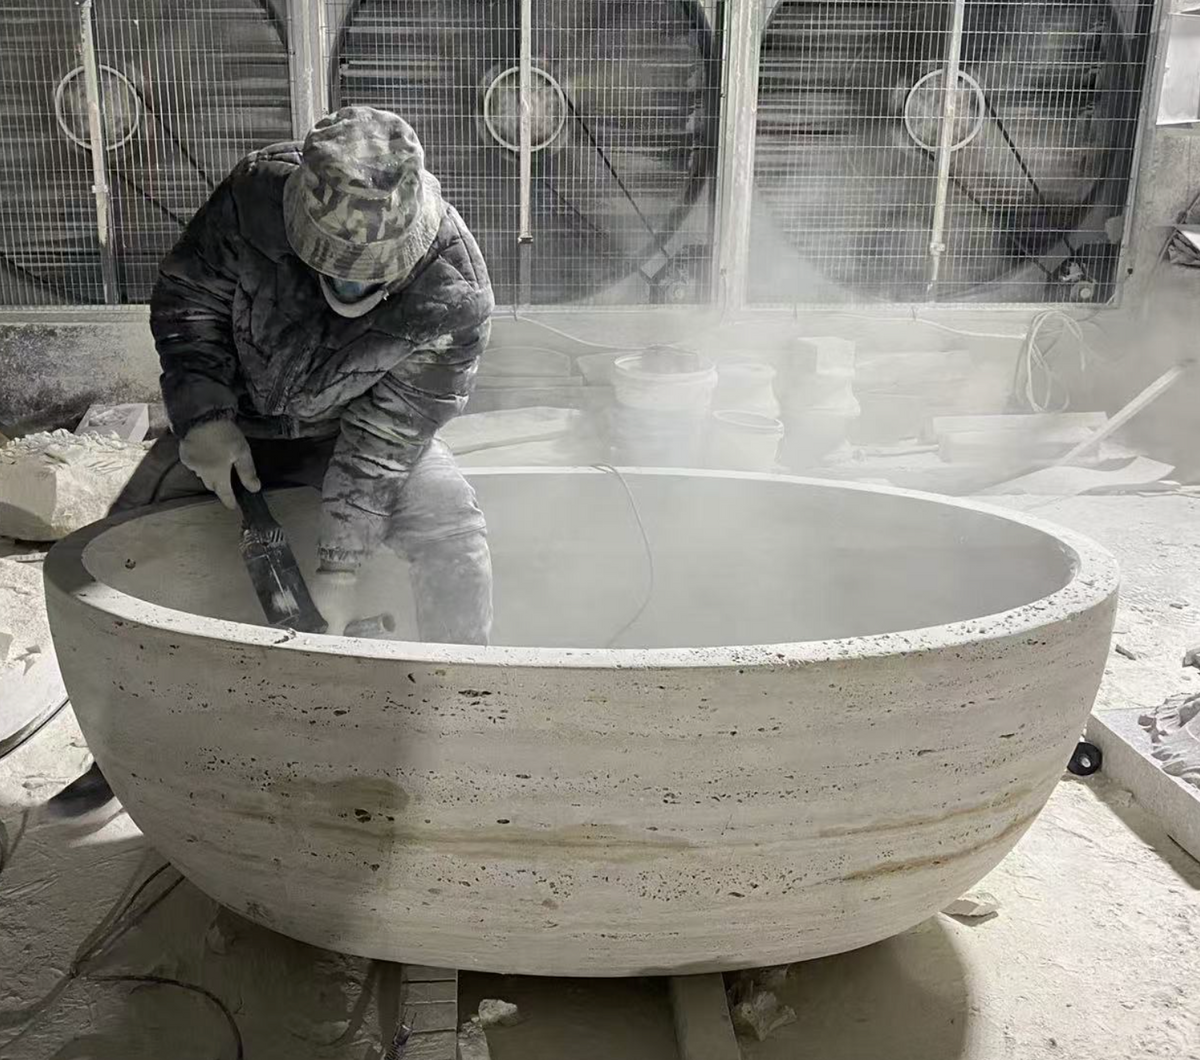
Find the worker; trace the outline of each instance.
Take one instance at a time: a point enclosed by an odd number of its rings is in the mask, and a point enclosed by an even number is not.
[[[319,122],[303,142],[270,146],[245,157],[202,206],[163,263],[151,300],[150,323],[162,367],[161,386],[172,433],[156,442],[113,508],[117,511],[211,491],[233,509],[232,473],[251,492],[266,486],[311,485],[322,491],[321,523],[311,595],[334,635],[356,617],[357,571],[382,544],[408,558],[419,634],[424,641],[487,644],[492,618],[491,568],[485,524],[473,491],[435,432],[464,409],[488,337],[495,298],[478,244],[424,165],[423,150],[411,126],[394,114],[368,107],[346,107]],[[83,812],[112,795],[95,767],[55,798],[65,813]]]

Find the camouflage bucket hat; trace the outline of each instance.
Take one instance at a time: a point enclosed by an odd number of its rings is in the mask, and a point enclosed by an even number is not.
[[[379,283],[405,278],[432,246],[445,212],[439,184],[424,168],[424,153],[412,127],[396,115],[369,107],[346,107],[320,121],[304,141],[301,164],[287,179],[284,195],[284,213],[288,239],[295,253],[314,270],[337,279]]]

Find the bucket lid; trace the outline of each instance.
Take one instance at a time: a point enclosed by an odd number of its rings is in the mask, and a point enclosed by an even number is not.
[[[704,380],[715,380],[717,376],[715,368],[711,361],[695,353],[660,348],[617,358],[614,364],[615,373],[619,376],[662,385],[673,385],[698,382]]]

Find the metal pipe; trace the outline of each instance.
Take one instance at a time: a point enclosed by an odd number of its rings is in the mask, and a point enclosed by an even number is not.
[[[329,84],[325,74],[327,63],[325,52],[325,24],[323,0],[290,0],[288,33],[293,135],[298,139],[304,138],[315,123],[329,112]]]
[[[958,84],[960,71],[961,49],[965,18],[965,0],[955,0],[944,76],[942,112],[937,153],[937,177],[934,210],[930,236],[930,261],[927,294],[932,294],[939,280],[942,257],[945,252],[945,222],[955,126],[958,107]]]
[[[96,207],[96,219],[104,299],[107,304],[119,304],[120,298],[114,247],[114,230],[106,165],[103,120],[103,106],[100,88],[93,30],[93,0],[80,0],[80,59],[83,71],[89,130],[89,142],[93,174],[93,191]]]
[[[521,0],[520,21],[519,94],[519,178],[520,190],[518,247],[519,261],[519,282],[518,303],[524,305],[531,301],[531,260],[533,237],[531,228],[532,138],[531,92],[532,88],[532,0]]]
[[[732,0],[726,7],[726,21],[721,37],[724,45],[719,166],[715,226],[716,240],[712,298],[726,312],[741,310],[746,300],[754,178],[761,39],[765,21],[764,5],[757,0]]]

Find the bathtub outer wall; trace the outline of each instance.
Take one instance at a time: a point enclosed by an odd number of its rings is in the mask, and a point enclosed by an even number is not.
[[[622,665],[641,653],[557,652],[557,665],[522,665],[526,651],[437,649],[422,662],[395,657],[398,646],[342,642],[192,617],[149,605],[89,580],[82,551],[104,523],[60,543],[47,564],[48,605],[61,669],[87,742],[126,809],[156,847],[203,891],[252,920],[313,944],[369,957],[467,969],[568,976],[695,972],[785,963],[848,950],[894,935],[924,920],[980,880],[1016,843],[1057,784],[1091,707],[1106,660],[1116,601],[1116,567],[1094,546],[1074,583],[1047,602],[1014,611],[979,641],[954,644],[966,627],[792,646],[646,653],[650,665]]]

